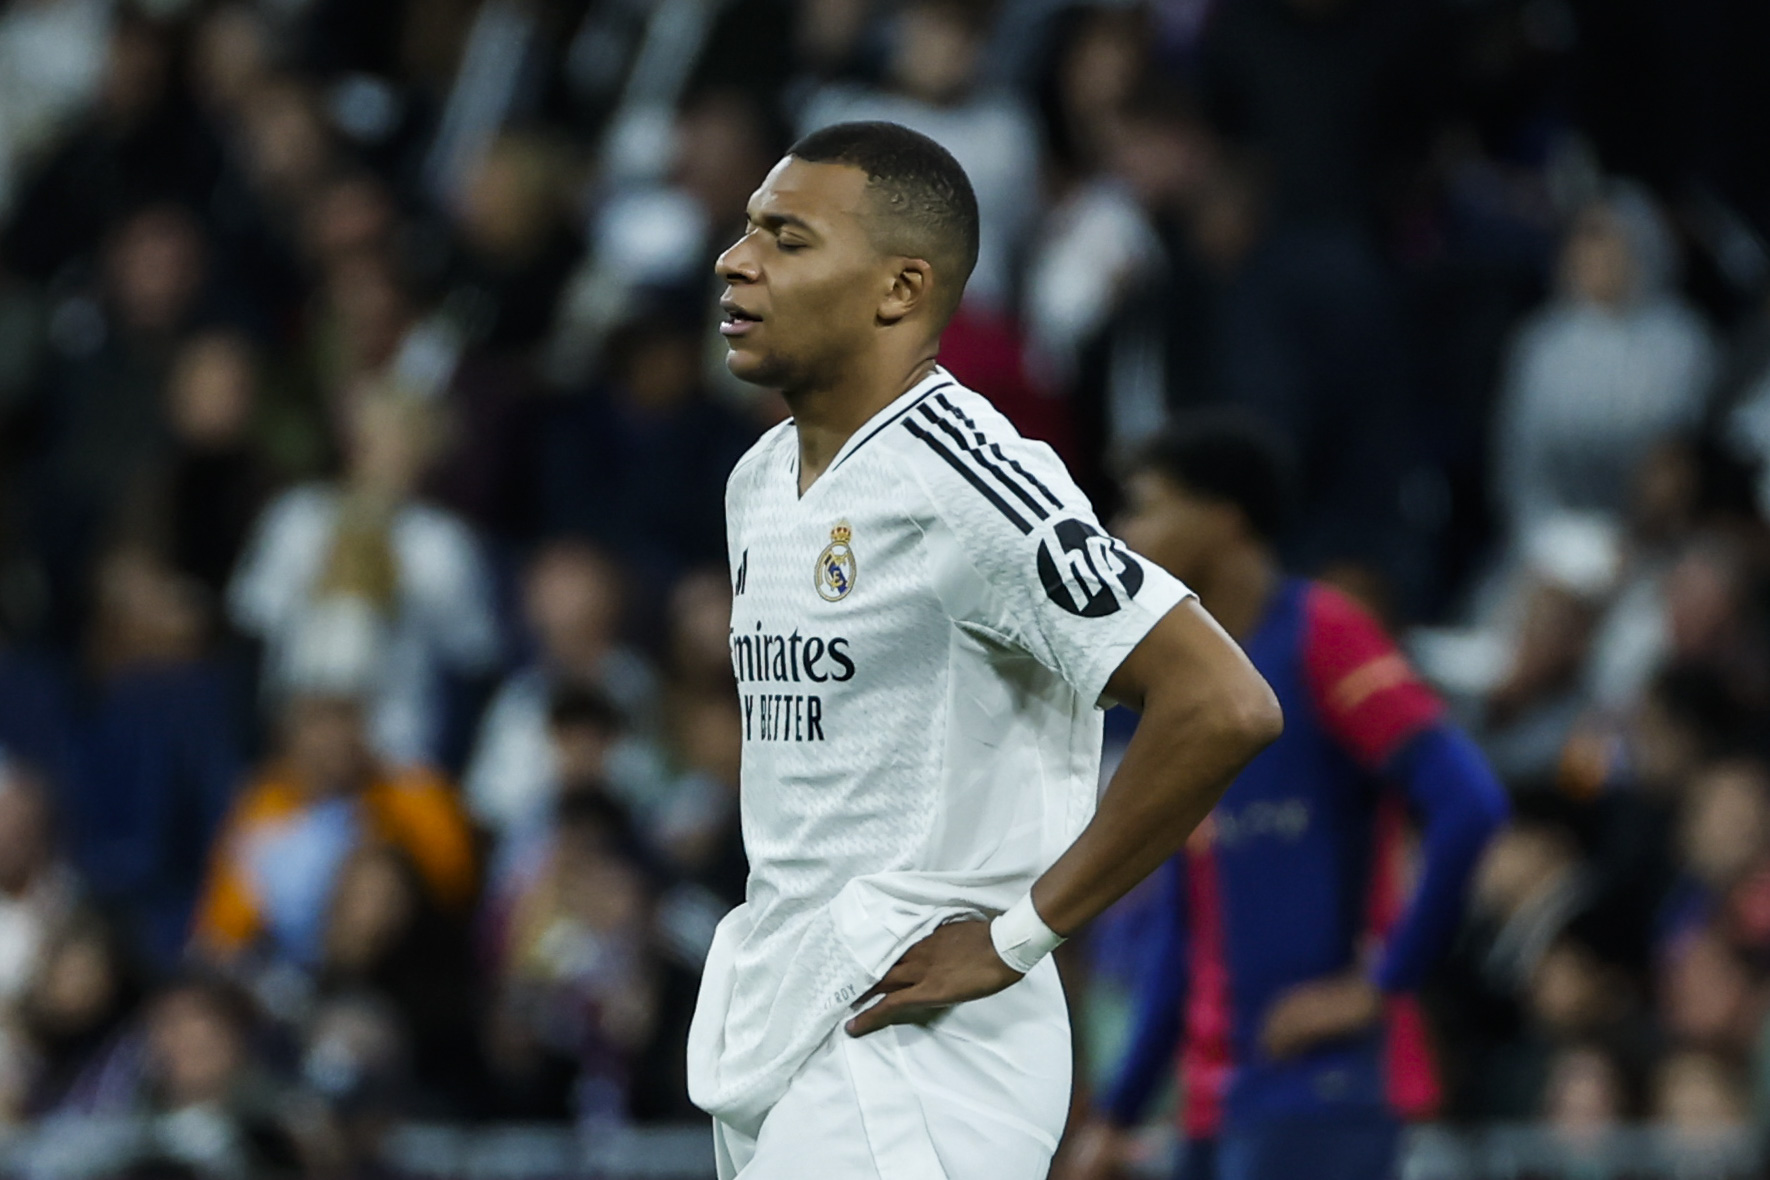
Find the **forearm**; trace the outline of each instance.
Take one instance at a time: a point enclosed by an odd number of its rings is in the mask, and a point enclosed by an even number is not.
[[[1046,925],[1065,937],[1080,928],[1179,850],[1244,765],[1277,736],[1283,723],[1275,697],[1241,651],[1196,604],[1182,604],[1173,614],[1188,613],[1170,626],[1167,618],[1127,662],[1113,686],[1121,698],[1142,704],[1143,717],[1092,821],[1033,887],[1032,903]]]
[[[1221,723],[1206,710],[1168,711],[1151,708],[1145,715],[1103,797],[1093,820],[1033,887],[1033,904],[1052,930],[1068,936],[1113,903],[1180,849],[1189,835],[1209,813],[1240,769],[1264,746],[1243,727]]]
[[[1177,849],[1240,768],[1279,733],[1283,723],[1275,696],[1238,646],[1193,600],[1172,608],[1128,655],[1108,683],[1106,696],[1142,708],[1143,720],[1093,822],[1023,898],[989,922],[950,921],[911,947],[855,1005],[861,1010],[845,1025],[850,1035],[861,1036],[892,1023],[921,1018],[930,1011],[995,993],[1021,978],[1062,940],[1121,896]]]

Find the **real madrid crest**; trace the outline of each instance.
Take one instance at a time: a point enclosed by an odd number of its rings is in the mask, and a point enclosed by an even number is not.
[[[857,574],[857,563],[851,546],[852,530],[847,521],[840,521],[830,532],[830,544],[818,555],[814,576],[816,588],[821,597],[832,602],[845,598],[853,588]]]

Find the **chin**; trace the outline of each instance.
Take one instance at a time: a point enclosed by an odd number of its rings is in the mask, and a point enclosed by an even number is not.
[[[735,377],[742,381],[767,388],[780,389],[787,385],[785,368],[772,357],[736,348],[729,348],[726,359],[727,370]]]

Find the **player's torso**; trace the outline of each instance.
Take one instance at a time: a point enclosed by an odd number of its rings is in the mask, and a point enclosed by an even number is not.
[[[919,845],[931,818],[945,707],[951,627],[930,579],[914,486],[873,457],[857,453],[823,473],[803,497],[798,494],[796,442],[789,430],[741,486],[734,484],[729,520],[734,592],[730,642],[743,722],[742,800],[745,841],[753,865],[752,902],[756,888],[819,892],[808,876],[884,871]]]
[[[1343,665],[1343,636],[1320,622],[1331,609],[1322,587],[1297,579],[1286,583],[1245,649],[1282,702],[1286,733],[1244,771],[1226,794],[1209,839],[1201,839],[1189,868],[1213,886],[1189,901],[1195,931],[1192,988],[1208,1000],[1189,1013],[1186,1058],[1193,1078],[1206,1081],[1188,1094],[1188,1133],[1213,1134],[1227,1120],[1247,1127],[1274,1115],[1384,1109],[1412,1116],[1429,1111],[1434,1101],[1430,1059],[1416,1008],[1406,999],[1391,998],[1379,1026],[1279,1062],[1260,1048],[1261,1029],[1274,1001],[1297,984],[1354,967],[1395,920],[1395,892],[1404,876],[1400,795],[1355,760],[1322,713],[1337,707],[1348,680],[1312,681],[1310,667]]]
[[[1227,953],[1238,1005],[1250,1019],[1283,987],[1347,967],[1366,928],[1377,785],[1331,738],[1320,723],[1305,672],[1308,582],[1289,580],[1247,646],[1250,657],[1277,695],[1286,715],[1285,733],[1239,775],[1211,816],[1208,833],[1219,881]]]
[[[1375,1033],[1284,1063],[1269,1062],[1259,1047],[1260,1030],[1271,1004],[1291,986],[1351,967],[1369,925],[1376,785],[1333,741],[1319,722],[1305,668],[1308,582],[1287,581],[1245,650],[1280,699],[1287,720],[1284,734],[1238,775],[1191,848],[1209,859],[1215,880],[1222,955],[1233,1025],[1226,1051],[1235,1068],[1227,1097],[1230,1112],[1248,1114],[1348,1103],[1359,1106],[1382,1103],[1381,1038]]]

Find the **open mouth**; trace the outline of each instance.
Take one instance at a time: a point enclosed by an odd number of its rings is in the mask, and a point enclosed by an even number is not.
[[[720,325],[720,332],[727,337],[742,335],[751,329],[753,325],[761,322],[762,316],[747,311],[728,302],[721,302],[722,318]]]

